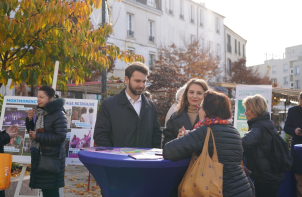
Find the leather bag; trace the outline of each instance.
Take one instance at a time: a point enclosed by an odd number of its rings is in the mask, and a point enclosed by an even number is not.
[[[178,188],[178,196],[183,197],[199,196],[200,197],[223,197],[223,164],[219,163],[218,160],[217,152],[213,133],[211,128],[207,126],[207,133],[202,151],[199,157],[197,159],[196,153],[193,153],[192,159],[186,172]],[[210,134],[212,134],[213,146],[213,154],[212,159],[209,155],[208,149],[208,145]]]
[[[60,153],[59,157],[54,157],[44,156],[43,157],[42,152],[40,147],[40,155],[39,159],[38,168],[36,172],[39,173],[45,173],[58,174],[60,173],[61,159],[61,154],[62,148],[61,146]]]
[[[0,190],[4,190],[8,189],[10,185],[11,175],[12,159],[12,155],[8,154],[0,153],[0,186]]]

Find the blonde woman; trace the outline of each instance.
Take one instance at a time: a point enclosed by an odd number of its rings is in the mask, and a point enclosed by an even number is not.
[[[243,105],[245,109],[245,113],[247,121],[249,127],[249,131],[242,139],[242,143],[244,150],[244,154],[247,160],[247,168],[252,171],[251,175],[254,180],[254,183],[257,197],[277,197],[278,189],[284,178],[284,173],[278,172],[273,171],[269,162],[268,157],[269,156],[272,143],[272,137],[271,132],[277,132],[273,123],[270,119],[270,115],[267,111],[267,102],[261,95],[257,94],[257,95],[247,97],[243,101]]]

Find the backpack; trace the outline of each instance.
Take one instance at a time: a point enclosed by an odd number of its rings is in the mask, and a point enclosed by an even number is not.
[[[268,129],[270,133],[272,136],[272,142],[271,146],[270,153],[268,156],[268,159],[272,168],[273,171],[277,172],[281,172],[285,173],[286,171],[290,170],[293,163],[293,158],[290,156],[288,147],[288,143],[284,141],[282,137],[278,134],[276,129],[274,127],[274,131],[272,131],[269,129]]]

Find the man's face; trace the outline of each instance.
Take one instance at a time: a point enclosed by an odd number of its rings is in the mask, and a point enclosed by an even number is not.
[[[127,85],[127,89],[129,89],[130,90],[132,94],[137,95],[141,95],[145,88],[146,87],[147,75],[144,74],[138,71],[134,71],[130,79],[126,76],[125,79]]]

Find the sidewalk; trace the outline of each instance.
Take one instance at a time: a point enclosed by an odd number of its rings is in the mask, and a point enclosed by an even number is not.
[[[89,197],[101,197],[100,190],[100,189],[96,184],[95,180],[91,176],[90,189],[89,191],[87,191],[88,183],[88,176],[89,172],[88,171],[83,165],[81,166],[68,165],[67,167],[66,165],[65,178],[64,197],[74,197],[78,196]],[[24,177],[20,193],[22,195],[37,195],[37,190],[33,190],[28,186],[29,184],[29,175],[28,175]],[[6,191],[6,197],[12,197],[14,196],[19,177],[13,177],[12,179],[11,177],[11,182],[10,186]]]

